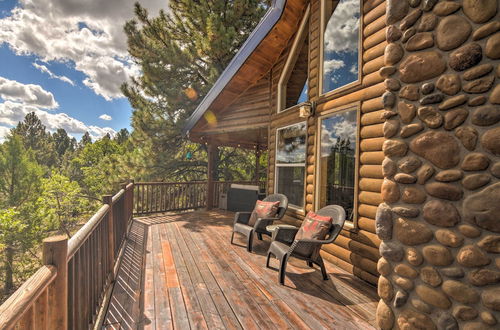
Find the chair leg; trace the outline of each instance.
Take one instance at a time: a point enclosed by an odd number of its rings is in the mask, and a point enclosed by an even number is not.
[[[247,248],[248,252],[252,252],[253,238],[253,229],[249,234],[247,240]]]
[[[288,254],[285,254],[280,261],[279,278],[279,283],[282,285],[284,285],[285,279],[287,262],[288,258]]]
[[[266,264],[266,268],[269,268],[270,266],[270,264],[271,252],[268,252],[267,255]]]
[[[262,241],[263,239],[262,234],[261,233],[257,233],[257,235],[258,239]]]
[[[326,269],[322,258],[320,257],[318,260],[318,265],[320,266],[323,278],[323,280],[327,280],[329,279],[328,272],[327,274]]]
[[[230,243],[233,244],[234,234],[235,234],[233,230],[231,237],[231,239]]]
[[[307,263],[307,265],[311,268],[313,268],[313,263],[312,262],[308,260]]]

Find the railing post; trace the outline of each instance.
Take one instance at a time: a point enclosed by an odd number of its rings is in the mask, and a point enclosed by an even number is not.
[[[60,235],[47,238],[43,240],[43,263],[46,265],[54,265],[57,269],[57,275],[50,288],[49,289],[49,304],[48,323],[50,329],[68,329],[68,276],[67,272],[68,240],[66,236]]]
[[[133,217],[134,209],[134,196],[135,186],[135,182],[134,180],[130,180],[130,182],[132,185],[130,190],[129,207],[130,216],[131,218]]]
[[[112,270],[114,266],[115,254],[115,236],[113,216],[113,204],[111,195],[104,195],[103,200],[104,204],[109,204],[109,209],[107,214],[108,220],[108,228],[109,232],[108,241],[108,264]],[[111,281],[115,280],[114,279],[114,273],[115,272],[111,271]]]
[[[208,210],[212,209],[213,205],[214,187],[214,173],[217,165],[216,163],[216,159],[218,152],[218,147],[209,143],[207,152],[208,154],[207,176],[207,180],[206,209]]]
[[[122,210],[123,215],[125,223],[125,231],[130,220],[130,209],[129,205],[130,201],[130,194],[128,189],[127,191],[127,183],[122,183],[120,188],[124,190]]]

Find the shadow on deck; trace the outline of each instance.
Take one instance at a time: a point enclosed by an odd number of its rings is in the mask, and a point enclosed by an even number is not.
[[[292,259],[287,270],[285,286],[279,286],[277,270],[265,268],[265,255],[270,239],[254,242],[254,253],[248,253],[244,247],[244,239],[239,237],[234,245],[230,244],[233,213],[224,211],[198,211],[187,213],[149,216],[135,219],[129,235],[103,327],[108,329],[165,328],[253,328],[372,329],[378,298],[374,287],[333,265],[327,262],[330,281],[322,281],[319,269],[311,269],[302,261]],[[278,263],[275,259],[270,265],[277,267]]]

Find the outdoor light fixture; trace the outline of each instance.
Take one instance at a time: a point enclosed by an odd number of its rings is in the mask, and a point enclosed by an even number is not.
[[[299,117],[302,118],[306,118],[310,117],[313,113],[313,104],[310,103],[310,102],[306,102],[300,106],[299,109]]]

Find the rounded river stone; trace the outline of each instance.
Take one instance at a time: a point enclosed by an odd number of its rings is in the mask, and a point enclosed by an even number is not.
[[[450,230],[446,229],[437,229],[434,234],[437,241],[442,244],[449,247],[458,247],[462,245],[464,241],[463,237]]]
[[[446,266],[450,265],[453,261],[453,257],[449,249],[441,245],[429,245],[424,247],[422,251],[424,259],[431,265],[440,266]]]
[[[408,1],[392,0],[388,0],[387,2],[386,17],[386,24],[388,25],[393,24],[405,17],[409,9],[409,6]]]
[[[433,237],[433,232],[423,223],[417,221],[407,220],[402,218],[398,218],[395,223],[395,227],[394,231],[396,236],[399,241],[406,245],[412,246],[421,244],[429,242]]]
[[[404,309],[399,315],[397,319],[397,323],[400,329],[420,329],[433,330],[437,329],[436,325],[435,325],[430,317],[424,314],[418,312],[411,309]]]
[[[469,281],[472,285],[479,286],[483,286],[500,282],[500,272],[491,270],[489,269],[478,269],[471,272],[467,275],[468,282]]]
[[[500,57],[500,33],[496,33],[488,39],[485,48],[485,55],[491,59],[499,59]]]
[[[422,14],[422,11],[419,9],[413,11],[404,18],[401,22],[400,27],[403,31],[414,25],[417,20],[419,19]]]
[[[463,191],[459,188],[461,187],[451,184],[438,182],[433,182],[425,184],[425,189],[428,194],[435,197],[452,201],[457,201],[461,199],[463,195]]]
[[[475,289],[468,285],[458,281],[452,280],[445,280],[442,285],[442,289],[448,296],[457,301],[466,304],[473,304],[479,301],[479,294]]]
[[[422,17],[419,24],[417,28],[417,31],[422,32],[426,32],[434,30],[438,22],[438,19],[434,14],[430,13],[425,13]]]
[[[482,147],[491,153],[496,156],[500,156],[500,127],[496,127],[487,131],[482,135],[481,139],[481,143]]]
[[[442,282],[442,278],[441,277],[434,267],[427,266],[420,269],[420,277],[422,281],[434,287],[435,287],[439,286]]]
[[[462,184],[466,189],[470,190],[474,190],[484,186],[490,182],[492,178],[487,174],[483,174],[479,173],[477,174],[472,174],[467,176],[462,180]]]
[[[469,320],[475,319],[478,315],[478,311],[473,308],[468,306],[461,305],[456,307],[453,310],[453,315],[457,318],[464,321]]]
[[[380,276],[378,282],[378,293],[379,297],[388,302],[391,301],[394,295],[394,291],[393,287],[391,283],[386,277],[382,276]]]
[[[427,106],[423,107],[419,107],[417,112],[418,114],[419,119],[423,122],[430,128],[438,128],[442,125],[443,121],[443,116],[431,106]]]
[[[420,299],[426,303],[433,306],[443,309],[448,309],[451,305],[451,303],[447,296],[441,291],[430,287],[426,285],[417,285],[415,290]]]
[[[382,275],[386,276],[390,274],[392,270],[390,263],[384,258],[380,258],[377,264],[377,271]]]
[[[388,330],[393,328],[394,322],[394,314],[389,306],[382,300],[380,300],[377,307],[376,314],[376,321],[381,330]]]
[[[439,16],[446,16],[451,14],[457,11],[461,6],[460,4],[452,1],[441,1],[443,2],[439,2],[434,8],[432,12]]]
[[[500,253],[500,235],[488,235],[483,238],[477,243],[480,248],[488,252],[493,253]]]
[[[409,207],[405,207],[400,206],[392,208],[392,212],[395,213],[400,216],[404,217],[413,218],[417,217],[420,213],[420,210],[417,208]]]
[[[471,268],[485,266],[491,263],[491,259],[487,255],[487,254],[480,249],[474,245],[469,245],[462,247],[458,253],[456,258],[458,263],[463,266]]]
[[[459,231],[465,236],[471,238],[475,238],[480,236],[481,235],[481,231],[477,228],[473,226],[465,224],[458,226]]]
[[[414,119],[417,110],[415,105],[412,104],[404,101],[402,101],[398,103],[398,112],[402,123],[408,124]]]
[[[468,93],[475,94],[483,93],[491,89],[492,86],[495,78],[492,76],[487,76],[489,77],[485,77],[471,81],[463,85],[463,90]]]
[[[383,184],[382,182],[381,193],[382,199],[387,203],[393,203],[397,202],[400,198],[400,192],[398,184],[388,179],[384,179]]]
[[[446,74],[439,77],[436,83],[436,86],[439,90],[448,95],[454,95],[458,93],[461,89],[461,82],[460,77],[456,74]]]
[[[471,43],[463,46],[459,48],[452,52],[449,56],[449,66],[453,69],[457,71],[463,71],[472,67],[480,62],[482,58],[482,49],[480,45],[476,43]]]
[[[478,138],[478,134],[477,130],[471,127],[460,127],[455,130],[455,136],[461,141],[463,145],[467,150],[472,151],[475,149],[477,142]]]
[[[443,50],[448,51],[456,48],[463,44],[468,38],[472,32],[472,28],[469,22],[464,17],[456,15],[452,15],[442,19],[439,23],[436,30],[436,42],[438,47]]]
[[[381,256],[390,261],[398,262],[402,260],[404,255],[404,253],[403,249],[400,244],[393,242],[387,242],[383,241],[380,245],[379,249]]]
[[[390,43],[385,47],[384,58],[384,63],[386,66],[389,65],[394,65],[398,63],[404,55],[404,51],[402,47],[397,43]]]
[[[403,138],[407,138],[416,134],[424,129],[424,127],[422,123],[413,123],[415,124],[410,124],[406,126],[405,126],[401,129],[400,136]],[[404,183],[414,183],[412,182],[401,182]]]
[[[446,64],[441,54],[434,51],[429,51],[427,52],[422,52],[411,54],[402,61],[399,68],[401,82],[412,83],[423,81],[438,76],[446,70]]]
[[[500,214],[500,203],[498,202],[500,199],[500,183],[495,183],[474,194],[468,196],[463,203],[463,208],[464,216],[467,221],[471,222],[484,229],[498,233],[500,233]]]
[[[430,32],[420,32],[411,37],[407,42],[405,48],[408,51],[414,51],[426,49],[431,47],[434,46],[434,38],[432,33]]]
[[[463,176],[463,172],[459,170],[453,169],[452,170],[448,170],[440,171],[435,177],[436,180],[442,182],[452,182],[460,180]]]
[[[435,171],[433,167],[432,166],[428,164],[424,164],[417,172],[417,183],[422,185],[425,184],[426,181],[431,178]]]
[[[424,203],[427,197],[427,196],[424,191],[418,188],[414,187],[408,187],[404,189],[402,196],[402,201],[409,204],[420,204]]]
[[[488,126],[496,124],[500,121],[500,106],[487,105],[478,108],[474,111],[471,118],[471,122],[475,125],[482,126]]]
[[[411,101],[415,101],[419,99],[420,98],[418,86],[414,85],[407,85],[403,87],[402,87],[399,93],[399,95],[400,97]]]
[[[473,40],[479,40],[492,34],[500,30],[500,21],[495,20],[480,27],[475,30],[473,34]]]
[[[410,144],[410,150],[416,154],[428,160],[441,169],[448,169],[457,165],[460,160],[460,148],[453,136],[443,132],[427,132],[417,136]]]
[[[459,95],[449,98],[440,104],[438,107],[441,110],[447,110],[463,104],[468,101],[468,96],[466,95]]]
[[[467,118],[469,114],[469,113],[466,109],[460,108],[461,109],[457,109],[449,111],[445,114],[444,119],[444,126],[445,130],[452,130],[461,125]]]
[[[460,220],[460,215],[458,211],[454,205],[450,203],[438,200],[430,200],[424,205],[423,210],[423,216],[425,220],[431,224],[442,227],[452,227],[456,225]]]
[[[484,306],[492,310],[496,311],[500,311],[500,286],[495,286],[497,287],[492,287],[487,289],[482,292],[481,296],[481,300]]]
[[[485,23],[496,14],[497,10],[498,0],[464,0],[462,5],[464,14],[475,23]]]
[[[464,79],[469,81],[472,80],[479,78],[489,73],[493,70],[493,65],[488,63],[486,64],[479,65],[464,72],[463,77]]]
[[[409,263],[414,266],[418,266],[422,264],[423,260],[423,256],[422,255],[417,249],[413,248],[407,248],[406,251],[406,259],[408,262]]]
[[[476,153],[470,153],[465,156],[463,161],[461,165],[461,168],[466,171],[479,171],[487,169],[490,163],[490,162],[489,158],[484,155],[485,154],[474,152]]]

